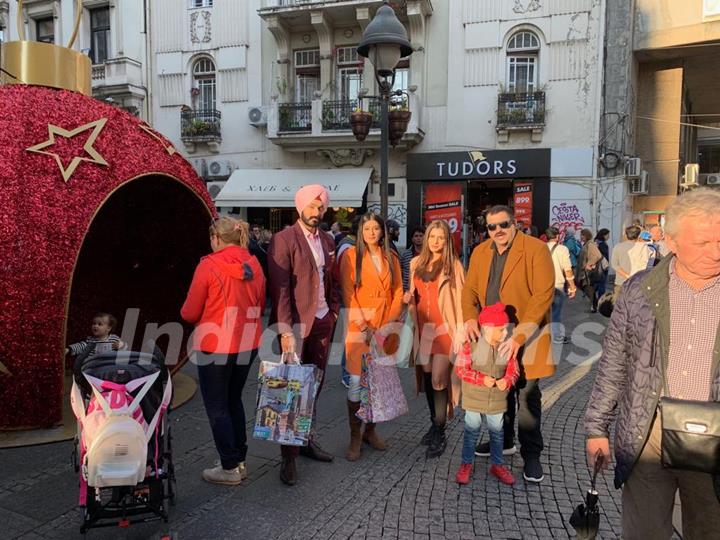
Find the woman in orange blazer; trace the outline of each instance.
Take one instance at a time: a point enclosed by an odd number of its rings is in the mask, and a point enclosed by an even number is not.
[[[360,406],[360,381],[362,356],[370,351],[370,343],[376,333],[383,338],[388,331],[387,324],[399,319],[402,308],[402,276],[398,256],[391,250],[384,220],[378,215],[370,211],[361,218],[358,229],[357,246],[349,248],[341,261],[340,275],[343,304],[347,309],[348,329],[346,340],[347,369],[350,374],[350,384],[348,392],[348,412],[351,438],[346,457],[352,462],[359,458],[362,442],[366,442],[376,449],[386,450],[386,443],[376,434],[374,423],[368,423],[361,437],[362,422],[355,416]],[[392,354],[391,339],[385,340],[384,353]]]

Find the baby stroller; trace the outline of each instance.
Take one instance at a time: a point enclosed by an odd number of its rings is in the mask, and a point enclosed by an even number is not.
[[[84,535],[90,528],[114,526],[127,527],[131,524],[159,520],[168,521],[166,500],[174,504],[175,482],[168,417],[172,393],[171,379],[162,354],[156,346],[152,354],[139,352],[121,351],[106,352],[90,356],[91,351],[76,359],[71,397],[72,408],[78,421],[78,428],[73,456],[76,471],[80,471],[79,486],[79,505],[84,508],[84,519],[79,531]]]

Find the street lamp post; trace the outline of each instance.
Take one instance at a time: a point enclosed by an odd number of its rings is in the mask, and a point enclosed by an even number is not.
[[[396,16],[392,7],[386,1],[378,10],[367,26],[357,49],[359,55],[370,59],[373,65],[375,78],[378,84],[381,109],[380,183],[381,213],[384,218],[388,218],[388,156],[389,152],[388,117],[389,100],[395,77],[395,69],[400,59],[413,53],[405,28]]]

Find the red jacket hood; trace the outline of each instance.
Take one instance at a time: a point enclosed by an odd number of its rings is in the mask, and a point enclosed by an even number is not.
[[[234,279],[238,279],[243,280],[251,277],[246,270],[248,267],[252,271],[252,275],[257,276],[262,270],[256,258],[245,248],[237,246],[228,246],[203,258],[212,261],[214,267],[216,267],[224,274]]]

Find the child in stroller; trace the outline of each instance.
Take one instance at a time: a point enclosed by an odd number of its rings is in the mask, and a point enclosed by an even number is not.
[[[65,353],[74,356],[81,356],[88,358],[95,354],[127,348],[117,335],[111,333],[113,329],[117,326],[117,320],[112,314],[101,312],[94,315],[91,327],[92,335],[87,337],[85,340],[70,345],[65,349]]]
[[[162,353],[156,346],[151,353],[115,350],[92,355],[94,348],[90,347],[76,358],[71,396],[71,404],[78,423],[75,452],[76,471],[80,471],[79,505],[84,508],[84,520],[80,531],[84,534],[90,528],[116,525],[124,528],[133,523],[157,520],[169,521],[165,499],[174,504],[174,471],[171,452],[171,437],[168,416],[172,392],[171,379]]]

